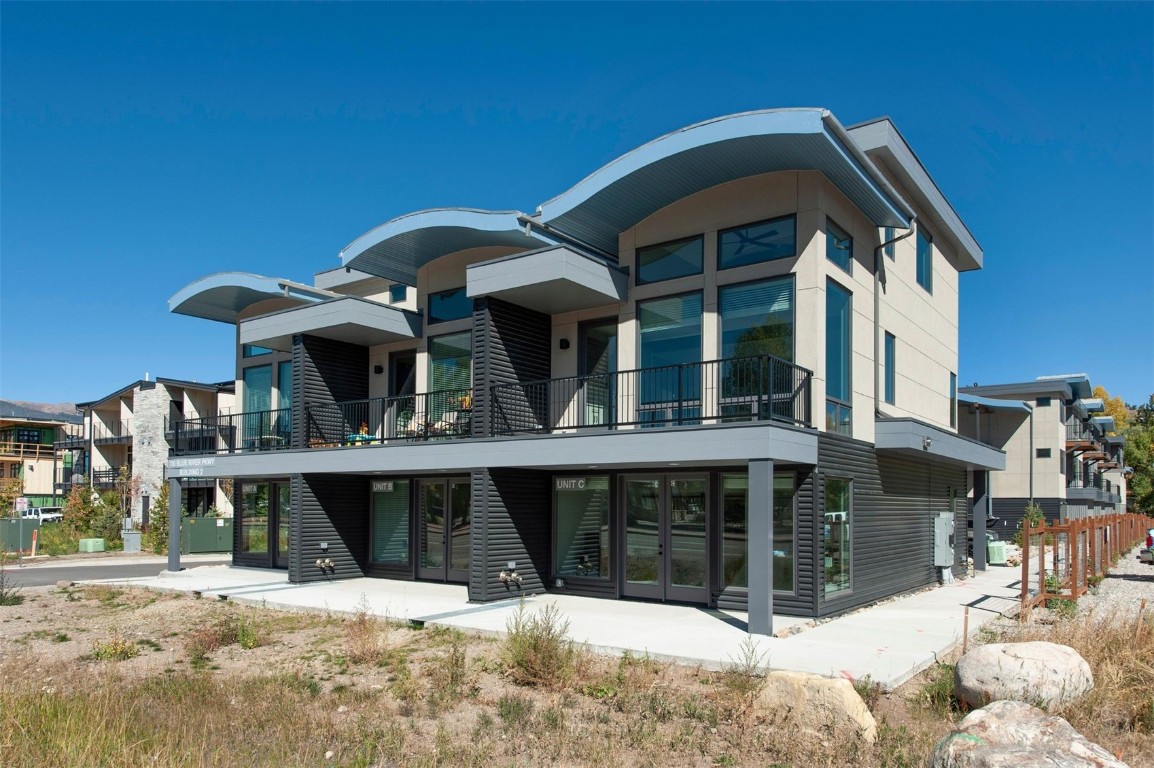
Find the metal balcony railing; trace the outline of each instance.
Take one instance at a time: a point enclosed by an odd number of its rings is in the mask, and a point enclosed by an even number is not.
[[[95,419],[92,425],[92,435],[95,443],[108,443],[132,439],[131,420],[121,420],[106,423]]]
[[[184,420],[171,423],[171,450],[173,455],[231,453],[262,450],[275,450],[289,448],[292,444],[292,419],[290,407],[271,410],[247,412]]]
[[[93,469],[92,474],[92,484],[97,487],[110,487],[115,485],[121,473],[121,467],[112,467],[110,468]]]
[[[803,426],[811,426],[810,371],[771,355],[646,368],[611,373],[492,385],[490,434],[496,436],[591,428],[686,426],[753,421],[774,421]]]
[[[472,389],[450,389],[427,393],[332,403],[305,404],[307,446],[312,447],[329,447],[383,443],[396,440],[415,441],[466,438],[472,436]]]

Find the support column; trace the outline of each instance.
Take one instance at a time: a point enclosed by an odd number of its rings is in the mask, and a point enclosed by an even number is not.
[[[773,460],[750,460],[748,467],[748,539],[747,543],[748,603],[748,630],[749,634],[771,635],[773,631],[773,488],[774,465]]]
[[[168,562],[167,571],[172,572],[177,572],[181,570],[180,561],[180,531],[182,498],[180,482],[178,478],[169,478],[168,517],[169,534],[168,541]]]
[[[986,570],[987,564],[986,531],[986,522],[990,513],[989,482],[989,472],[984,470],[974,470],[973,475],[973,558],[975,571]]]

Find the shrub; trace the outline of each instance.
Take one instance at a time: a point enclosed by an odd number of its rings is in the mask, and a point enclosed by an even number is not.
[[[747,635],[741,645],[738,654],[730,657],[730,662],[723,666],[722,680],[726,687],[737,694],[746,695],[757,693],[764,685],[769,666],[766,652],[760,651],[751,636]]]
[[[1023,531],[1025,522],[1029,521],[1032,526],[1037,526],[1045,520],[1044,513],[1040,505],[1030,501],[1025,507],[1023,519],[1016,532],[1014,538],[1014,542],[1020,549],[1023,545]]]
[[[511,678],[519,684],[535,686],[559,686],[569,681],[574,673],[577,655],[577,651],[568,637],[569,621],[564,619],[555,605],[550,604],[535,614],[528,615],[523,602],[506,623],[507,637],[502,649],[502,659]]]
[[[928,681],[921,691],[929,708],[940,714],[946,715],[957,710],[958,705],[955,696],[955,665],[938,663],[930,669]]]
[[[92,658],[97,660],[122,661],[130,659],[139,655],[139,647],[135,644],[120,635],[115,635],[106,641],[94,643],[90,654]]]
[[[345,623],[345,647],[347,659],[353,663],[377,664],[385,657],[388,624],[377,619],[369,613],[369,603],[363,594],[357,606],[357,611],[353,618]]]
[[[7,576],[6,563],[7,555],[0,553],[0,606],[13,606],[23,604],[24,598],[18,587],[9,586]]]

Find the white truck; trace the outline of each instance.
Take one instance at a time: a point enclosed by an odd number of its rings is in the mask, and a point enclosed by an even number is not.
[[[62,507],[40,507],[38,508],[30,507],[19,516],[26,520],[39,520],[41,524],[63,521]]]

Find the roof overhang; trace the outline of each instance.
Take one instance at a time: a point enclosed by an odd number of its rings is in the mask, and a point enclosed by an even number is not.
[[[1100,398],[1082,398],[1078,401],[1087,413],[1097,413],[1105,410],[1105,406],[1104,401]]]
[[[342,266],[409,285],[416,285],[418,269],[442,256],[473,248],[497,246],[531,249],[554,244],[535,231],[527,233],[519,219],[520,211],[489,211],[461,208],[442,208],[415,212],[390,220],[359,237],[340,252]]]
[[[321,301],[335,297],[335,293],[280,278],[275,278],[240,272],[224,272],[210,275],[193,282],[178,291],[169,301],[170,312],[232,324],[236,323],[239,315],[249,307],[259,302],[274,298],[294,299],[302,303]]]
[[[1073,397],[1079,399],[1090,399],[1093,393],[1088,379],[1088,375],[1084,373],[1077,374],[1068,374],[1044,376],[1037,377],[1036,381],[1041,382],[1048,382],[1061,381],[1066,383],[1070,389]]]
[[[1022,400],[1024,395],[1028,399],[1044,396],[1058,395],[1063,401],[1071,399],[1073,393],[1068,383],[1063,380],[1036,380],[1034,381],[960,387],[958,392],[985,398]]]
[[[1096,416],[1091,419],[1101,430],[1103,433],[1115,430],[1115,424],[1113,416]]]
[[[952,432],[909,418],[877,419],[875,426],[875,445],[878,450],[906,456],[946,462],[971,469],[1000,471],[1006,468],[1006,456],[1004,452],[985,444],[958,435]]]
[[[936,234],[943,235],[956,248],[958,255],[958,270],[963,271],[982,269],[984,256],[982,249],[938,187],[912,149],[889,118],[885,117],[848,128],[848,134],[869,157],[879,159],[897,178],[929,219]]]
[[[550,315],[624,302],[628,291],[628,273],[600,259],[566,246],[560,245],[471,265],[467,269],[467,296],[472,297],[492,296]]]
[[[241,321],[240,326],[240,343],[253,344],[283,351],[291,351],[293,335],[303,334],[365,346],[369,346],[420,338],[423,318],[419,314],[355,297],[343,297],[333,300],[296,307]]]
[[[988,398],[961,392],[957,395],[959,403],[969,405],[979,409],[987,409],[993,411],[1015,411],[1030,414],[1033,409],[1029,404],[1023,401],[1004,399]]]
[[[719,184],[769,172],[807,170],[820,171],[878,226],[907,227],[914,213],[827,109],[800,108],[756,111],[721,117],[679,129],[637,148],[597,170],[569,190],[539,206],[537,221],[609,253],[618,252],[618,235],[672,202]]]

